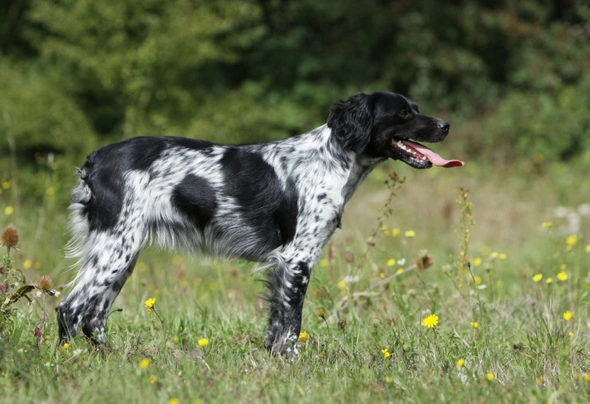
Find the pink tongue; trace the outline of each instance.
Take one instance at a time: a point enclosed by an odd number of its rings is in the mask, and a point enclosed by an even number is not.
[[[447,160],[443,158],[435,152],[427,147],[417,143],[406,140],[401,141],[407,146],[412,148],[418,152],[424,155],[433,165],[446,168],[459,166],[463,166],[465,163],[460,160]]]

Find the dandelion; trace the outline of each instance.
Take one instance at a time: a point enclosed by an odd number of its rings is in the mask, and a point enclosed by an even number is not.
[[[400,233],[400,230],[397,228],[393,228],[391,231],[391,237],[398,237]]]
[[[577,244],[578,238],[578,236],[576,235],[569,235],[566,239],[566,251],[572,251],[573,247]]]
[[[473,266],[476,267],[481,265],[482,263],[482,259],[479,257],[475,257],[477,258],[474,258],[473,262]]]
[[[396,270],[396,274],[400,274],[404,272],[404,269],[403,268],[399,268]]]
[[[507,258],[507,254],[505,253],[499,253],[498,258],[498,259],[502,260],[506,260]]]
[[[478,322],[474,321],[475,322],[471,322],[471,325],[473,329],[477,329],[479,325]]]
[[[586,382],[590,382],[590,373],[585,373],[583,376],[583,380]]]
[[[552,277],[548,277],[546,280],[546,284],[550,285],[551,284],[553,283],[553,279]]]
[[[322,267],[327,267],[328,265],[329,264],[327,259],[321,259],[319,263],[319,266]]]
[[[10,206],[7,206],[4,210],[5,215],[8,216],[12,215],[14,212],[14,207]]]
[[[422,324],[423,326],[431,329],[436,327],[438,323],[439,319],[438,315],[432,314],[423,319]]]
[[[537,283],[541,281],[543,279],[543,275],[540,273],[536,273],[538,274],[533,275],[532,280]]]
[[[344,280],[339,281],[337,285],[337,287],[341,290],[346,290],[348,287],[348,283],[347,281],[343,279]]]
[[[325,316],[325,311],[323,308],[316,311],[316,316],[320,318],[324,318]]]
[[[144,306],[149,310],[147,310],[148,314],[151,314],[152,310],[154,310],[156,299],[152,297],[153,298],[149,298],[144,302]]]
[[[308,340],[308,333],[304,331],[302,332],[300,332],[299,339],[300,341],[305,342]]]
[[[168,404],[180,404],[180,401],[176,398],[171,398],[168,400]]]
[[[574,333],[573,335],[573,331],[572,333],[571,331],[567,333],[568,338],[569,337],[573,337]]]
[[[477,286],[481,285],[483,281],[481,277],[479,276],[475,276],[474,279],[474,284]]]
[[[414,238],[416,235],[415,231],[411,230],[409,230],[404,233],[404,237],[409,238]]]
[[[567,310],[568,311],[564,312],[563,317],[566,321],[568,321],[572,319],[573,317],[573,313],[571,311]]]
[[[586,253],[590,253],[590,244],[588,245],[586,245],[585,250]]]
[[[541,228],[551,228],[553,225],[554,224],[550,221],[544,221],[546,222],[542,222],[541,226],[543,227]]]
[[[70,344],[66,342],[62,345],[62,346],[64,350],[68,350],[70,348]]]
[[[489,381],[493,381],[495,378],[495,374],[491,372],[489,372],[488,374],[487,372],[486,379]]]
[[[564,271],[560,272],[556,276],[559,281],[566,281],[568,278],[568,274]]]
[[[385,348],[381,350],[381,352],[383,356],[385,359],[390,358],[391,354],[388,350],[389,349]]]
[[[393,267],[396,263],[396,260],[392,258],[390,258],[387,262],[387,266],[389,267]]]
[[[202,348],[206,347],[209,343],[209,339],[207,338],[200,338],[197,342],[198,346],[201,348]]]
[[[145,370],[146,369],[149,367],[150,363],[151,362],[149,358],[142,358],[144,359],[140,360],[139,365],[140,368]]]
[[[457,362],[456,365],[458,368],[462,368],[463,367],[465,363],[465,359],[464,358],[460,358]]]
[[[384,380],[385,380],[385,382],[389,384],[394,382],[394,378],[390,376],[386,376]]]

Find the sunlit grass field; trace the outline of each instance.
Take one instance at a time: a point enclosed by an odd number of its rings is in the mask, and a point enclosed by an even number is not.
[[[2,183],[0,227],[13,223],[19,234],[18,249],[10,249],[13,272],[0,275],[2,290],[2,336],[0,342],[0,388],[3,402],[104,402],[186,403],[415,402],[588,402],[590,398],[590,216],[588,180],[559,165],[539,173],[522,166],[483,171],[473,164],[462,169],[415,171],[391,163],[374,172],[346,208],[342,230],[338,230],[315,269],[306,300],[298,358],[269,356],[262,344],[267,318],[262,272],[251,273],[254,264],[146,249],[116,303],[108,323],[108,345],[97,349],[81,337],[64,346],[57,346],[54,308],[68,291],[59,288],[75,276],[61,250],[66,240],[66,207],[54,202],[49,191],[44,203],[34,206],[21,194],[17,205],[10,180]],[[5,303],[20,285],[13,285],[17,268],[36,287],[42,275],[48,275],[60,296],[50,296],[38,288],[8,307]]]

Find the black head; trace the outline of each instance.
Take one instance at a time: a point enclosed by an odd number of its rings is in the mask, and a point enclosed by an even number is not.
[[[421,114],[416,103],[399,94],[383,92],[377,92],[369,94],[360,93],[353,95],[346,100],[338,103],[332,107],[327,123],[333,134],[340,140],[343,147],[359,155],[375,158],[390,158],[402,161],[415,168],[428,168],[432,166],[429,155],[429,149],[411,141],[430,142],[438,142],[444,140],[449,132],[450,124],[443,120]]]

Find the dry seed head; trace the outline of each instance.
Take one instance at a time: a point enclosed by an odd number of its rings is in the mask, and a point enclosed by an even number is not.
[[[416,263],[419,270],[425,270],[430,267],[433,263],[433,260],[426,250],[422,250],[421,252],[420,250]]]
[[[39,281],[37,287],[42,290],[45,291],[49,291],[52,287],[52,283],[50,279],[46,276],[42,276]]]
[[[4,229],[1,236],[0,241],[0,245],[4,246],[8,248],[8,250],[17,246],[19,238],[18,233],[15,227],[11,224]]]

